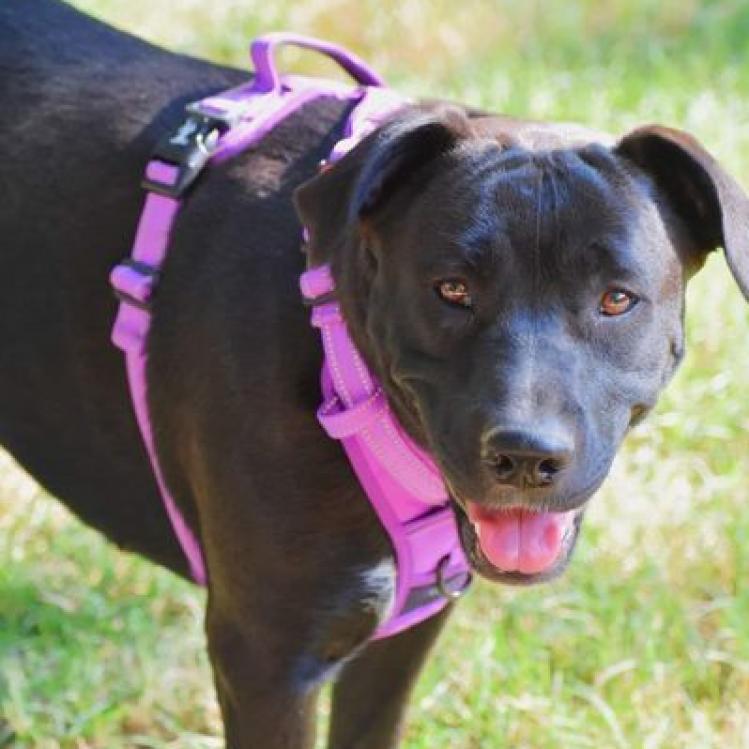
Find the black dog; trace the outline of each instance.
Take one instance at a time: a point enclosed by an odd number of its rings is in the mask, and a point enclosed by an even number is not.
[[[332,261],[344,311],[355,341],[382,382],[405,429],[434,454],[452,491],[466,550],[477,572],[494,579],[528,583],[560,571],[571,552],[586,502],[603,480],[622,437],[651,407],[681,358],[684,281],[721,245],[739,286],[749,296],[749,199],[692,137],[660,127],[643,128],[612,144],[583,131],[490,117],[434,105],[407,110],[364,142],[333,169],[316,177],[317,166],[339,136],[345,105],[318,100],[284,123],[257,147],[203,176],[178,219],[155,309],[149,348],[149,394],[159,456],[168,484],[202,543],[209,571],[208,641],[229,747],[310,748],[315,698],[321,680],[336,675],[331,747],[393,748],[406,696],[445,615],[391,639],[366,645],[393,591],[393,570],[390,546],[337,443],[326,437],[315,420],[322,349],[298,293],[300,217],[311,230],[310,261]],[[246,74],[168,53],[101,25],[52,0],[8,0],[0,6],[0,100],[2,268],[7,280],[0,301],[0,441],[43,486],[118,544],[186,576],[186,564],[167,520],[132,412],[121,355],[108,341],[116,306],[106,280],[112,267],[128,253],[143,197],[138,183],[153,143],[179,123],[186,102],[242,82]],[[507,507],[577,512],[575,529],[549,574],[502,573],[483,553],[482,522]]]

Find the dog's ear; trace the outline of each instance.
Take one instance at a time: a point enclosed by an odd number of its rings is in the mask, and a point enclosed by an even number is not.
[[[719,247],[723,247],[729,267],[744,296],[749,300],[749,197],[737,183],[693,137],[686,133],[661,126],[653,125],[637,129],[625,136],[615,148],[615,152],[633,162],[653,179],[658,189],[666,196],[672,210],[684,221],[696,248],[697,256],[694,260],[697,267],[701,266],[707,254]]]
[[[456,107],[445,107],[436,111],[409,110],[388,123],[366,139],[336,164],[297,188],[294,197],[296,210],[309,235],[308,251],[313,264],[326,260],[350,236],[350,232],[361,230],[365,222],[375,216],[397,192],[413,182],[433,160],[455,148],[457,144],[471,134],[471,125],[466,115]]]

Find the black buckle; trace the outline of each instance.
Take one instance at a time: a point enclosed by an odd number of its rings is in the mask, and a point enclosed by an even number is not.
[[[177,179],[171,184],[145,177],[142,182],[142,186],[149,191],[175,199],[181,197],[198,176],[216,149],[220,135],[231,126],[226,119],[219,116],[209,115],[199,111],[191,105],[187,108],[188,114],[177,130],[163,137],[157,144],[152,154],[152,158],[178,167]]]

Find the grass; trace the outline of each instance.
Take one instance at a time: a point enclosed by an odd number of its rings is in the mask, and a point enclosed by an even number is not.
[[[574,563],[561,581],[528,590],[502,589],[479,583],[460,608],[417,687],[405,744],[410,749],[499,747],[583,749],[749,748],[749,591],[748,432],[749,309],[736,293],[720,256],[715,256],[689,289],[687,361],[653,416],[632,435],[592,508]],[[334,0],[221,3],[78,0],[77,5],[134,32],[175,49],[245,66],[246,40],[263,29],[282,28],[338,39],[374,62],[394,84],[415,95],[450,97],[519,115],[574,120],[620,132],[637,123],[656,120],[692,131],[749,186],[749,7],[744,2],[680,0],[550,0],[546,2],[408,0],[398,3]],[[220,746],[220,724],[203,647],[201,592],[140,560],[118,553],[45,496],[6,459],[0,465],[0,747],[19,749],[215,748]],[[287,55],[286,63],[316,71],[308,56]]]

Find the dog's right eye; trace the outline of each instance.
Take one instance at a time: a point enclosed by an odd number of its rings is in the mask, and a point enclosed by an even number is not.
[[[610,317],[619,316],[627,312],[635,306],[639,300],[636,295],[621,288],[611,288],[603,294],[600,301],[599,310],[603,315]]]
[[[464,307],[470,309],[473,305],[473,301],[470,292],[466,283],[458,279],[446,279],[438,282],[435,286],[435,291],[442,300],[451,305]]]

